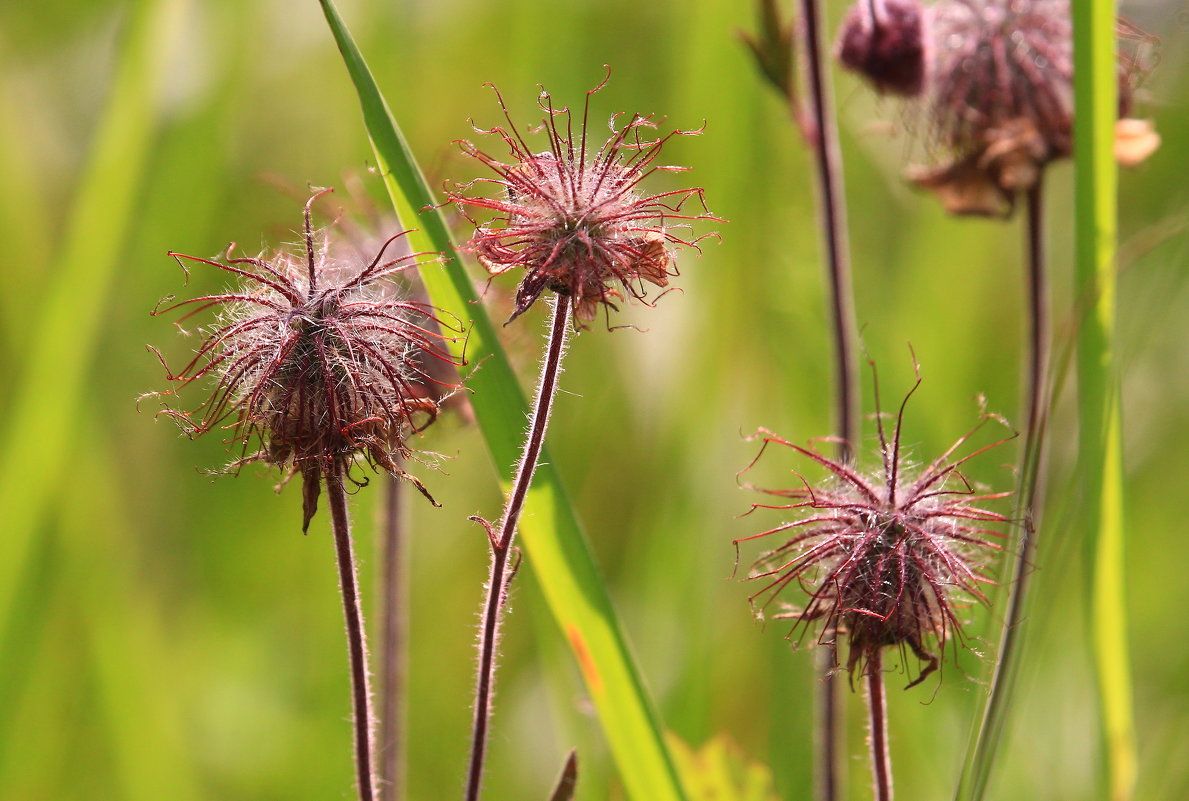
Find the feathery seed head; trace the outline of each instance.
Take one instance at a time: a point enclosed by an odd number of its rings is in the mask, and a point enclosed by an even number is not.
[[[1034,187],[1047,163],[1072,154],[1073,100],[1072,26],[1069,0],[941,0],[929,8],[924,21],[929,59],[925,102],[936,144],[952,155],[950,160],[937,166],[910,170],[909,179],[938,193],[950,212],[1007,217],[1013,211],[1016,195]],[[1144,68],[1142,57],[1127,56],[1119,64],[1120,115],[1130,108],[1134,84]],[[1136,163],[1138,153],[1150,154],[1160,140],[1148,125],[1141,141],[1134,142],[1120,160]],[[1121,21],[1119,31],[1124,40],[1149,44],[1151,39]]]
[[[215,389],[195,409],[164,408],[163,413],[177,421],[188,435],[197,436],[219,428],[243,451],[228,468],[232,470],[256,460],[303,474],[304,529],[315,512],[322,476],[336,460],[347,465],[360,455],[372,465],[407,478],[429,497],[422,484],[399,468],[398,458],[411,455],[405,437],[423,429],[437,417],[437,400],[423,387],[442,383],[425,366],[430,360],[459,365],[445,348],[461,334],[461,324],[425,303],[402,298],[392,280],[432,254],[384,255],[406,232],[390,237],[370,262],[354,263],[331,257],[328,236],[317,241],[311,222],[311,205],[330,188],[314,193],[304,208],[304,253],[277,252],[273,257],[231,257],[232,245],[221,261],[170,252],[187,273],[186,261],[208,265],[238,277],[241,285],[219,293],[176,302],[166,298],[153,315],[186,309],[179,323],[211,307],[221,310],[215,322],[198,330],[203,339],[192,359],[179,371],[171,371],[160,352],[150,346],[176,388],[151,395],[172,398],[181,388],[210,377]]]
[[[821,637],[832,639],[834,632],[845,633],[848,644],[847,670],[864,672],[878,650],[890,646],[912,652],[925,666],[908,687],[918,684],[937,668],[947,639],[961,639],[959,608],[973,601],[987,601],[979,586],[990,581],[985,572],[986,552],[1000,549],[994,528],[1008,522],[1005,516],[983,506],[1008,494],[978,492],[960,471],[965,462],[1002,442],[997,442],[960,457],[955,454],[993,416],[989,416],[923,469],[911,469],[901,451],[901,427],[905,405],[920,382],[919,378],[901,406],[890,441],[878,416],[882,469],[868,476],[809,447],[802,447],[761,429],[763,446],[753,466],[770,443],[784,445],[826,468],[832,476],[822,486],[812,486],[802,477],[800,488],[760,490],[789,501],[785,504],[754,504],[751,510],[772,509],[792,511],[796,518],[766,531],[736,540],[735,544],[782,534],[789,539],[760,556],[747,579],[764,583],[749,599],[762,610],[792,585],[800,588],[809,598],[798,610],[777,616],[795,619],[794,631],[822,621]]]
[[[639,190],[641,182],[657,171],[682,172],[685,168],[657,164],[663,145],[673,137],[701,132],[676,130],[659,137],[650,134],[657,126],[651,116],[633,115],[623,123],[621,114],[610,118],[610,137],[592,152],[588,148],[589,99],[605,85],[608,78],[588,92],[577,132],[570,108],[555,108],[550,94],[542,89],[537,103],[545,114],[540,126],[527,131],[531,134],[544,133],[547,149],[535,152],[514,124],[501,95],[492,87],[508,125],[475,131],[499,137],[510,151],[509,163],[501,162],[466,140],[459,143],[463,152],[491,169],[497,175],[447,189],[447,195],[477,227],[468,247],[493,276],[521,266],[526,271],[515,297],[514,319],[528,309],[547,289],[568,298],[578,320],[592,320],[600,303],[611,309],[624,293],[644,302],[650,285],[663,288],[676,273],[674,245],[696,246],[697,239],[682,238],[677,232],[688,226],[677,220],[716,219],[706,213],[700,187],[648,195]],[[501,190],[496,198],[469,194],[477,184],[493,184]],[[494,219],[480,224],[470,217],[467,206],[494,212]],[[682,212],[690,200],[702,205],[701,213]]]

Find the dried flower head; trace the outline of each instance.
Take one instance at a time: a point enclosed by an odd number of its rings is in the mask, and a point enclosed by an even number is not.
[[[390,237],[369,262],[339,260],[331,257],[328,235],[316,244],[310,206],[330,188],[314,193],[304,208],[304,253],[278,252],[271,257],[231,257],[233,243],[222,261],[170,252],[187,274],[186,261],[210,265],[240,278],[241,285],[219,293],[176,302],[167,297],[152,314],[187,309],[179,323],[211,307],[221,309],[215,322],[198,330],[203,339],[191,361],[178,371],[170,370],[160,352],[156,352],[176,388],[153,396],[175,396],[177,390],[210,376],[216,387],[195,409],[166,408],[163,413],[175,419],[188,435],[195,436],[220,428],[243,450],[229,470],[257,460],[303,475],[304,529],[315,512],[322,479],[336,461],[347,467],[358,455],[371,464],[407,478],[429,497],[421,483],[401,470],[397,458],[411,455],[405,437],[431,423],[439,410],[436,400],[421,387],[440,383],[425,367],[427,360],[458,364],[445,349],[445,341],[460,334],[460,325],[424,302],[402,298],[391,279],[415,267],[427,254],[407,253],[386,259],[385,253],[405,232]]]
[[[589,98],[606,85],[606,80],[588,92],[578,132],[569,107],[554,108],[552,96],[542,89],[538,102],[545,115],[540,126],[527,132],[545,134],[547,150],[534,150],[517,129],[498,90],[493,89],[508,125],[475,131],[500,137],[511,153],[509,163],[497,160],[468,141],[458,142],[464,153],[490,168],[498,177],[479,179],[447,190],[447,195],[477,227],[467,246],[493,276],[521,266],[526,271],[515,297],[513,319],[527,310],[546,289],[568,298],[578,319],[591,320],[600,303],[610,308],[623,293],[644,301],[649,285],[664,287],[676,272],[673,245],[698,246],[676,232],[688,226],[673,221],[712,218],[705,211],[700,187],[647,195],[639,191],[639,184],[656,171],[682,172],[685,168],[657,164],[663,145],[673,137],[701,132],[676,130],[658,138],[649,135],[657,126],[651,116],[634,115],[623,124],[619,114],[610,119],[610,136],[595,152],[588,152]],[[494,184],[501,190],[497,198],[468,194],[477,184]],[[492,211],[496,217],[482,225],[469,216],[467,206]],[[683,206],[692,199],[702,205],[702,214],[682,213]]]
[[[923,26],[924,8],[917,0],[859,0],[848,12],[842,26],[836,48],[837,57],[844,66],[866,77],[879,91],[914,97],[921,93],[924,84],[926,57]]]
[[[801,487],[760,490],[791,501],[782,505],[756,504],[751,509],[793,510],[798,517],[761,533],[736,540],[735,544],[780,534],[789,536],[784,543],[760,556],[748,578],[765,584],[750,599],[762,611],[791,585],[797,585],[809,596],[805,606],[779,617],[792,617],[805,631],[816,621],[823,621],[821,638],[832,639],[834,631],[845,633],[848,643],[847,670],[864,672],[882,647],[892,646],[911,651],[925,666],[908,687],[918,684],[938,667],[946,640],[962,638],[958,608],[973,601],[987,601],[979,586],[990,581],[984,571],[985,552],[1001,549],[992,539],[1002,536],[988,526],[1005,524],[1007,517],[983,507],[984,502],[1005,497],[1007,493],[980,493],[960,470],[966,461],[1001,443],[997,442],[955,459],[956,452],[992,417],[984,414],[983,421],[923,469],[911,469],[900,449],[904,407],[920,382],[920,377],[900,407],[890,442],[878,415],[882,470],[867,476],[812,449],[792,443],[762,429],[763,445],[757,460],[771,442],[789,447],[826,468],[832,476],[822,486],[813,486],[801,476]]]
[[[1011,214],[1017,194],[1033,187],[1047,163],[1072,153],[1073,89],[1072,29],[1069,0],[941,0],[929,8],[925,21],[929,60],[926,105],[936,145],[953,156],[938,166],[910,170],[909,179],[938,193],[950,212],[1002,216]],[[1130,108],[1134,88],[1146,65],[1138,50],[1119,61],[1120,116]],[[1141,48],[1152,41],[1133,27],[1120,22],[1120,35]],[[1153,151],[1159,138],[1148,128],[1147,140],[1129,152]]]

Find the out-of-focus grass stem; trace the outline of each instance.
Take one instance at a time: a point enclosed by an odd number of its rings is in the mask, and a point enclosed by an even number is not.
[[[1078,350],[1079,464],[1085,503],[1086,549],[1092,569],[1088,577],[1089,614],[1099,691],[1099,707],[1108,796],[1113,801],[1126,801],[1133,796],[1137,764],[1127,630],[1124,554],[1125,543],[1120,388],[1115,356],[1117,209],[1117,168],[1114,158],[1117,101],[1116,10],[1114,0],[1086,0],[1073,4],[1075,111],[1075,298],[1079,306]]]
[[[399,801],[403,798],[404,772],[404,703],[407,663],[407,592],[405,558],[407,551],[404,535],[405,519],[403,480],[391,475],[386,481],[382,526],[380,594],[381,620],[379,703],[380,737],[377,751],[380,801]]]

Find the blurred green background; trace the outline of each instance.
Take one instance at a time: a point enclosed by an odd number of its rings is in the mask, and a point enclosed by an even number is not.
[[[352,785],[346,658],[331,541],[322,516],[302,538],[297,489],[274,495],[275,476],[250,468],[235,480],[198,474],[228,460],[216,438],[190,444],[135,397],[165,384],[148,342],[176,359],[192,344],[148,313],[162,295],[217,289],[219,278],[197,271],[187,290],[166,249],[213,256],[234,239],[250,251],[294,238],[306,185],[343,185],[353,175],[381,198],[354,94],[316,2],[50,0],[0,6],[0,314],[0,441],[3,475],[0,545],[0,798],[36,800],[349,799]],[[768,765],[781,798],[809,797],[810,654],[790,647],[782,623],[753,623],[745,584],[732,580],[733,539],[779,522],[776,513],[739,518],[754,498],[735,479],[756,449],[742,437],[762,424],[796,441],[829,433],[829,353],[810,164],[777,99],[758,79],[737,34],[755,25],[747,2],[357,2],[340,5],[434,186],[477,174],[450,142],[498,118],[487,80],[500,86],[519,120],[532,120],[538,82],[573,104],[613,66],[594,116],[639,109],[706,132],[666,147],[667,162],[693,166],[686,179],[704,187],[723,239],[682,258],[681,293],[622,316],[648,331],[590,329],[574,341],[550,433],[552,456],[566,480],[660,712],[673,734],[696,747],[722,734],[749,760]],[[1144,800],[1189,797],[1189,580],[1189,538],[1177,497],[1189,479],[1189,295],[1187,291],[1189,20],[1176,2],[1124,5],[1125,15],[1163,38],[1143,109],[1155,118],[1165,144],[1146,167],[1122,176],[1120,332],[1124,365],[1132,646]],[[860,324],[866,349],[879,364],[886,404],[909,387],[913,346],[926,380],[909,409],[906,439],[923,459],[945,447],[975,419],[978,396],[1018,421],[1021,222],[955,221],[897,177],[905,162],[925,156],[910,134],[915,114],[837,75]],[[439,471],[418,471],[444,508],[413,503],[408,797],[446,799],[461,791],[469,731],[474,629],[488,564],[484,537],[467,515],[496,515],[501,501],[478,432],[448,418],[421,445],[446,456]],[[1076,423],[1067,380],[1053,422],[1049,509],[1018,706],[991,797],[1081,799],[1092,793],[1096,753],[1078,530],[1065,522],[1082,499],[1069,492]],[[518,577],[505,636],[488,782],[490,798],[543,798],[569,747],[580,747],[579,799],[623,798],[573,663],[539,596],[530,561]],[[905,798],[948,798],[980,688],[978,658],[966,652],[935,682],[890,697],[895,778]],[[1048,202],[1058,355],[1070,344],[1070,166],[1052,169]],[[374,586],[373,541],[382,493],[372,488],[353,499],[365,587]],[[501,333],[526,382],[536,366],[541,309]],[[1001,489],[1012,485],[1013,444],[971,465],[971,477]],[[868,797],[860,706],[852,703],[850,798]],[[791,482],[792,454],[771,453],[763,476]],[[993,642],[997,625],[978,609],[969,632]],[[486,299],[501,310],[512,284],[499,280]],[[832,31],[846,4],[826,3]],[[150,47],[130,53],[140,23]]]

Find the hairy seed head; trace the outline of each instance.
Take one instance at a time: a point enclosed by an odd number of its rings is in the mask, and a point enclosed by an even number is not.
[[[510,151],[507,163],[496,159],[466,140],[459,143],[463,152],[492,170],[496,175],[447,189],[447,195],[469,218],[468,207],[494,212],[494,219],[479,224],[468,245],[492,276],[521,267],[525,272],[516,295],[513,319],[527,310],[546,289],[568,298],[578,320],[592,320],[600,304],[610,308],[623,293],[644,301],[650,286],[665,287],[676,272],[673,246],[696,246],[696,241],[677,235],[687,225],[675,221],[713,218],[705,212],[699,187],[646,195],[639,185],[655,172],[685,170],[656,163],[664,144],[674,136],[695,134],[701,131],[674,131],[659,137],[652,135],[657,126],[650,116],[611,117],[609,138],[596,148],[588,139],[589,99],[606,84],[606,80],[588,93],[577,132],[570,108],[554,108],[552,97],[542,90],[538,103],[546,117],[529,134],[544,134],[544,149],[533,148],[516,127],[499,92],[495,93],[508,125],[476,130],[500,138]],[[471,190],[482,183],[499,189],[495,197],[471,194]],[[683,213],[683,206],[692,200],[702,205],[702,213]]]
[[[970,602],[986,600],[979,586],[991,582],[985,572],[986,555],[1000,548],[993,540],[1001,536],[994,528],[1008,522],[1004,516],[983,506],[1007,493],[979,493],[961,473],[963,463],[1000,442],[957,458],[956,453],[984,423],[975,427],[924,469],[910,469],[900,449],[903,404],[889,442],[880,423],[881,469],[868,476],[809,447],[802,447],[762,429],[763,444],[781,444],[825,467],[831,475],[823,485],[814,486],[802,478],[802,487],[761,490],[789,501],[785,504],[755,504],[751,509],[776,509],[794,513],[794,519],[735,543],[782,535],[787,541],[761,555],[747,579],[764,584],[750,599],[763,610],[789,588],[799,588],[809,600],[788,616],[805,629],[820,620],[824,638],[845,632],[848,645],[847,669],[852,673],[865,671],[879,650],[889,646],[911,651],[925,666],[909,686],[919,683],[939,666],[945,641],[961,637],[959,609]]]
[[[910,169],[909,178],[919,185],[936,191],[950,212],[1007,217],[1013,210],[1017,195],[1034,187],[1047,163],[1071,155],[1073,116],[1073,50],[1069,0],[941,0],[929,8],[924,20],[929,58],[925,101],[933,140],[950,158],[937,166]],[[1119,62],[1120,117],[1130,108],[1135,85],[1146,67],[1140,52],[1152,39],[1120,21],[1119,35],[1130,44],[1137,44]],[[1130,148],[1124,156],[1152,152],[1160,138],[1148,127],[1143,141]]]
[[[440,394],[425,389],[443,383],[426,366],[430,361],[457,365],[444,343],[462,333],[460,324],[422,301],[405,299],[393,280],[428,255],[407,253],[386,259],[385,253],[404,233],[389,238],[371,261],[342,260],[332,255],[327,234],[316,238],[310,220],[312,202],[330,190],[321,190],[305,206],[304,253],[278,252],[270,257],[231,257],[233,244],[221,261],[171,253],[185,271],[187,261],[208,265],[236,276],[240,284],[220,293],[159,305],[154,316],[185,308],[181,321],[210,308],[219,309],[216,321],[198,330],[203,339],[192,359],[180,370],[172,371],[154,348],[176,389],[152,394],[173,399],[181,388],[210,378],[215,387],[197,407],[164,409],[191,437],[222,429],[242,452],[229,470],[257,460],[303,475],[305,505],[303,526],[307,528],[316,508],[322,478],[336,460],[348,466],[356,457],[411,480],[424,493],[421,483],[401,470],[398,460],[411,454],[405,438],[436,419]]]

